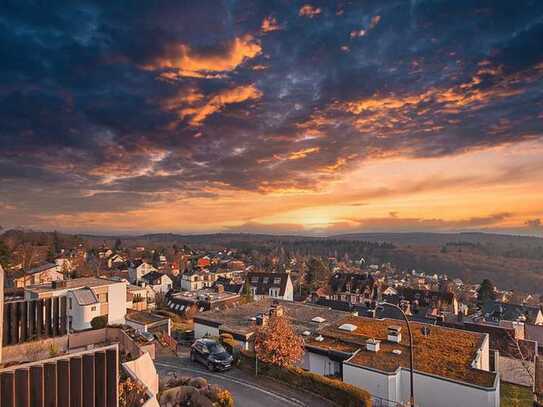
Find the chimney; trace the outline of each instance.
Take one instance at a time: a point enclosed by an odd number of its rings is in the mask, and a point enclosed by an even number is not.
[[[282,317],[284,314],[284,309],[282,305],[278,304],[273,304],[275,305],[272,305],[269,312],[269,316],[272,317]]]
[[[366,340],[366,350],[372,352],[379,352],[380,348],[380,341],[373,338]]]
[[[388,332],[387,339],[389,342],[400,343],[402,338],[401,333],[401,326],[394,325],[388,327]]]
[[[224,293],[224,286],[221,284],[217,284],[215,287],[215,288],[216,293],[220,293],[218,294]]]
[[[256,316],[256,325],[259,326],[267,326],[269,318],[268,315],[262,314],[260,314]]]

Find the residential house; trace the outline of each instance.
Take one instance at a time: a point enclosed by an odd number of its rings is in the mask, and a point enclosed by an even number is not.
[[[378,292],[378,288],[372,276],[368,273],[358,273],[336,272],[331,276],[329,283],[330,290],[329,299],[339,301],[345,301],[354,304],[369,304],[377,298]]]
[[[107,265],[109,269],[115,268],[119,268],[119,266],[124,266],[127,260],[123,255],[117,253],[113,253],[110,257],[107,258]]]
[[[214,283],[217,276],[210,272],[206,270],[200,270],[194,269],[184,273],[181,277],[181,281],[180,285],[182,290],[189,291],[194,291],[202,289],[211,287]]]
[[[76,279],[60,281],[25,288],[25,300],[43,299],[66,296],[68,301],[68,329],[76,331],[91,328],[91,320],[98,316],[106,316],[108,324],[123,324],[125,321],[127,297],[126,282],[96,277],[86,277]]]
[[[153,309],[155,308],[155,292],[151,287],[147,286],[139,286],[128,284],[127,287],[127,308],[137,311],[141,311]]]
[[[157,271],[155,267],[148,263],[141,260],[138,260],[130,263],[128,270],[128,275],[130,283],[134,284],[138,284],[143,276],[151,272]]]
[[[140,283],[150,287],[155,291],[155,293],[165,294],[173,288],[173,282],[169,276],[163,273],[157,271],[153,271],[146,274],[140,279]]]
[[[314,305],[275,299],[268,297],[261,300],[230,307],[200,313],[193,318],[195,338],[199,338],[207,336],[215,337],[223,333],[228,333],[241,343],[242,347],[248,350],[251,346],[250,341],[257,327],[263,324],[270,315],[276,313],[277,309],[284,312],[299,335],[309,332],[314,332],[319,329],[325,321],[330,322],[338,320],[349,315],[348,313]]]
[[[25,272],[21,276],[13,278],[13,284],[15,288],[21,288],[33,285],[42,284],[54,281],[63,280],[64,276],[61,271],[58,265],[54,263],[46,263],[39,266],[33,268]]]
[[[540,307],[536,306],[530,306],[523,304],[517,304],[505,303],[497,301],[487,301],[482,306],[480,316],[486,321],[491,321],[495,322],[504,321],[512,321],[532,324],[535,325],[543,325],[543,313]]]
[[[199,312],[203,312],[211,310],[216,311],[231,308],[239,304],[241,299],[240,294],[226,291],[222,285],[217,285],[212,288],[206,288],[194,291],[184,291],[173,293],[167,296],[165,303],[173,312],[190,318]]]
[[[126,317],[126,324],[130,326],[140,332],[163,333],[169,336],[171,335],[171,322],[170,318],[147,312],[139,311],[141,312],[129,312]]]
[[[291,278],[290,273],[262,272],[249,272],[246,276],[246,282],[250,287],[251,292],[255,300],[257,300],[268,297],[286,300],[293,301],[293,284]]]

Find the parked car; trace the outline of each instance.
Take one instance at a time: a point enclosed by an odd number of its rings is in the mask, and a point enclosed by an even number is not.
[[[231,368],[234,359],[218,341],[211,339],[198,339],[192,344],[190,355],[192,361],[196,361],[202,363],[211,371],[216,370],[223,371]]]
[[[144,340],[148,342],[152,342],[155,338],[153,334],[149,332],[145,331],[140,331],[142,332],[139,332],[140,337]]]

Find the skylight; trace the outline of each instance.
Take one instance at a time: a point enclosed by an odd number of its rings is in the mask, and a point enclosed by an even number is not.
[[[313,323],[314,322],[321,323],[326,321],[327,320],[319,316],[312,318]]]
[[[356,330],[357,328],[357,326],[352,324],[342,324],[338,329],[345,331],[352,332]]]

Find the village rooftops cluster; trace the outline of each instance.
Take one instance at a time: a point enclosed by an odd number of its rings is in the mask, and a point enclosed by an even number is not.
[[[273,307],[280,306],[298,333],[302,335],[307,349],[319,353],[339,355],[346,363],[383,372],[394,373],[400,368],[409,369],[409,337],[404,323],[393,319],[376,319],[356,316],[349,313],[320,306],[267,299],[216,312],[207,312],[200,314],[194,318],[195,323],[218,327],[220,331],[249,338],[258,326],[258,316],[267,314]],[[483,387],[494,387],[496,378],[495,373],[475,368],[479,354],[488,340],[488,336],[482,333],[471,332],[413,322],[412,327],[415,346],[415,370],[424,374],[435,375],[451,380],[474,384]],[[389,329],[403,333],[398,343],[389,340]],[[373,340],[379,345],[378,352],[367,350],[367,342]]]

